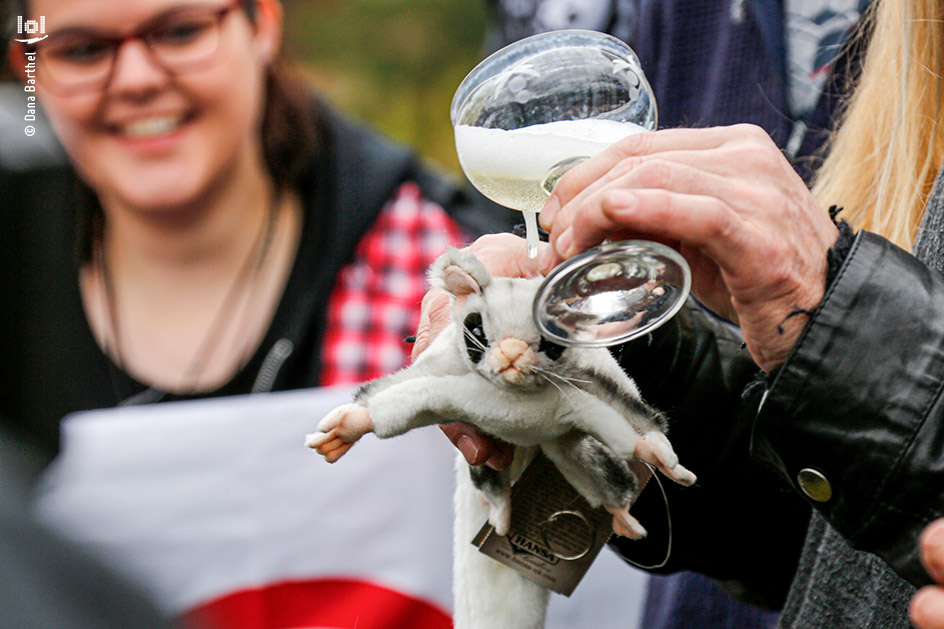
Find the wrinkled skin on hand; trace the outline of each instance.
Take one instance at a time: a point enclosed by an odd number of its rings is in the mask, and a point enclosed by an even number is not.
[[[839,232],[766,132],[752,124],[704,129],[676,129],[632,135],[572,169],[559,181],[538,219],[549,233],[551,245],[543,247],[538,270],[528,263],[523,244],[516,244],[506,235],[482,238],[471,246],[494,275],[527,276],[547,271],[565,259],[607,240],[633,238],[657,240],[679,250],[692,268],[692,293],[713,311],[739,325],[755,362],[768,373],[785,361],[808,318],[791,314],[817,307],[825,291],[827,255]],[[512,451],[460,425],[443,428],[471,464],[507,465]],[[448,322],[449,300],[435,290],[425,297],[414,358]]]
[[[553,244],[541,257],[541,269],[550,269],[560,261],[609,239],[641,238],[661,241],[679,250],[693,269],[693,294],[715,312],[740,325],[749,350],[759,366],[768,372],[785,361],[808,317],[787,317],[798,309],[814,309],[824,296],[827,253],[839,232],[765,131],[750,124],[706,129],[676,129],[631,135],[568,172],[559,182],[539,217]]]
[[[924,587],[913,597],[910,609],[910,616],[913,623],[920,629],[944,629],[944,519],[940,519],[931,523],[922,534],[919,543],[921,561],[928,573],[938,585]]]
[[[510,234],[495,234],[481,237],[470,245],[469,249],[486,267],[491,275],[513,277],[532,277],[538,274],[537,260],[527,257],[524,240]],[[507,468],[511,463],[514,452],[512,444],[485,437],[471,427],[461,424],[450,424],[439,426],[450,440],[462,453],[470,465],[486,465],[501,470]],[[451,306],[448,294],[444,291],[434,287],[424,296],[420,320],[412,353],[414,361],[449,323],[451,315]]]

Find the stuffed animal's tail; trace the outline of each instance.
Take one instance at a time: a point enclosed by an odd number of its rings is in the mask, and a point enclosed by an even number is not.
[[[481,553],[471,542],[482,525],[488,518],[489,510],[471,481],[468,465],[460,453],[457,457],[455,504],[453,589],[454,599],[454,629],[540,629],[544,627],[549,590],[526,579],[516,572]]]

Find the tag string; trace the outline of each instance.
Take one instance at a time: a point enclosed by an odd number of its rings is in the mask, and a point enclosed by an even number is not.
[[[651,565],[644,565],[627,558],[623,557],[623,560],[632,565],[641,569],[648,570],[657,569],[666,565],[671,555],[673,533],[671,515],[666,491],[654,467],[648,463],[644,463],[652,470],[652,476],[658,485],[661,492],[666,509],[668,539],[665,556],[659,563]]]

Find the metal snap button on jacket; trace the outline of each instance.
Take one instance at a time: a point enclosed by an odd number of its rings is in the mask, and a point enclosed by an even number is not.
[[[802,491],[811,499],[818,502],[827,502],[832,496],[832,491],[830,483],[823,474],[816,470],[809,468],[804,468],[798,473],[797,478],[798,483]]]

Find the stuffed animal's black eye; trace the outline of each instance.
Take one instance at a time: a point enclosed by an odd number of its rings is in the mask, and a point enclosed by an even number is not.
[[[538,350],[543,353],[549,358],[554,361],[558,360],[566,348],[564,346],[553,342],[543,337],[542,337],[539,344]]]
[[[488,343],[484,331],[482,318],[480,313],[474,312],[466,317],[464,321],[464,337],[466,349],[469,356],[473,363],[477,364],[482,358]]]

